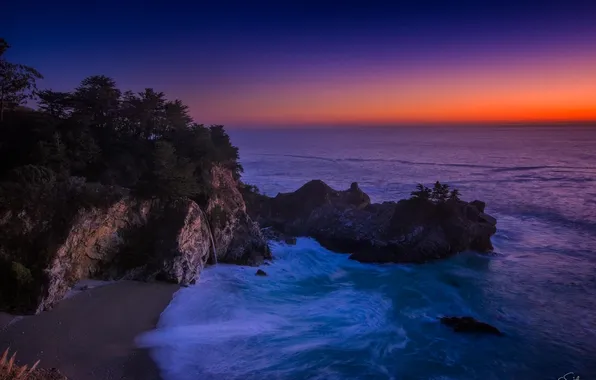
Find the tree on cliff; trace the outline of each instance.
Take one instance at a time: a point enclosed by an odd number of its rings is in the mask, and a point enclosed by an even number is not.
[[[41,74],[33,68],[25,65],[8,62],[3,56],[10,46],[4,39],[0,38],[0,122],[4,121],[4,116],[5,110],[14,108],[22,104],[28,99],[33,98],[36,90],[36,80],[42,78]]]
[[[411,194],[412,198],[416,199],[429,200],[431,196],[431,189],[430,189],[422,184],[418,184],[416,187],[416,191],[411,192]]]
[[[69,114],[73,107],[71,94],[64,92],[57,92],[50,90],[44,90],[37,93],[38,99],[38,103],[40,110],[56,118],[66,118]]]
[[[150,182],[146,185],[150,193],[165,197],[194,197],[200,193],[200,188],[194,176],[195,166],[187,160],[178,156],[173,145],[165,141],[156,142],[153,154],[153,167]]]
[[[64,181],[73,176],[84,178],[87,183],[93,182],[127,188],[149,197],[156,196],[188,196],[203,205],[211,195],[211,170],[215,164],[230,169],[238,179],[243,168],[238,163],[238,149],[231,144],[230,138],[222,125],[206,126],[194,122],[190,116],[188,107],[180,100],[168,100],[163,92],[148,88],[140,92],[122,91],[111,77],[95,75],[83,79],[72,92],[59,92],[48,89],[37,92],[39,109],[6,113],[0,136],[0,183],[14,168],[30,165],[43,167],[54,172],[58,181]],[[38,73],[33,69],[20,67],[27,72]],[[0,47],[4,52],[9,45],[3,43]],[[34,87],[34,82],[27,83]],[[32,74],[34,79],[40,77]]]

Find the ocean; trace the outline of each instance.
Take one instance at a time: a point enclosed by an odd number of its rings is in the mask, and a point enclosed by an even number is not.
[[[275,262],[263,268],[269,276],[255,277],[256,268],[222,265],[206,268],[196,286],[180,290],[162,315],[157,329],[140,338],[139,344],[149,348],[167,380],[228,379],[520,379],[596,378],[596,128],[564,127],[476,127],[362,128],[251,130],[230,130],[233,143],[239,147],[245,182],[258,186],[264,194],[293,191],[311,179],[320,179],[337,189],[346,189],[354,181],[376,202],[395,201],[408,196],[418,182],[429,185],[439,180],[459,189],[464,200],[480,199],[487,203],[487,212],[498,219],[493,256],[466,252],[447,260],[421,265],[363,264],[348,260],[348,255],[330,252],[308,238],[299,238],[296,246],[272,244]],[[494,325],[506,334],[502,337],[458,334],[437,322],[442,315],[470,315]]]

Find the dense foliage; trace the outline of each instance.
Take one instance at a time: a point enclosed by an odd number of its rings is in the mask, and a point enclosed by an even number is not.
[[[206,127],[193,121],[186,106],[179,100],[167,100],[164,93],[148,88],[138,93],[120,90],[113,79],[99,75],[86,78],[72,92],[58,92],[50,90],[36,91],[35,80],[42,77],[35,69],[7,62],[2,55],[9,46],[0,38],[0,82],[3,119],[0,123],[0,201],[18,192],[24,196],[35,196],[39,189],[77,177],[83,181],[127,188],[142,196],[176,197],[187,196],[203,204],[210,195],[210,169],[215,164],[230,168],[238,178],[242,169],[238,162],[238,149],[231,145],[229,137],[221,125]],[[25,109],[19,106],[25,98],[36,97],[39,110]]]

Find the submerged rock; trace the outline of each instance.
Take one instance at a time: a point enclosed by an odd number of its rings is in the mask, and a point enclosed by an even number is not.
[[[256,273],[256,276],[267,276],[267,273],[264,271],[260,269],[258,269]]]
[[[441,323],[452,328],[455,332],[470,333],[481,333],[497,335],[501,336],[504,335],[502,332],[495,327],[486,323],[478,321],[472,317],[467,316],[463,317],[441,317],[440,319]]]
[[[438,203],[423,199],[411,199],[372,205],[368,196],[354,183],[346,191],[336,191],[320,180],[313,180],[291,193],[281,193],[273,198],[258,194],[250,193],[245,194],[249,215],[260,223],[262,227],[271,230],[270,235],[308,236],[314,238],[323,246],[333,251],[351,253],[350,258],[361,262],[376,263],[422,263],[451,256],[466,250],[489,252],[494,250],[490,238],[496,231],[496,220],[483,212],[485,203],[478,201],[470,203],[454,199]]]

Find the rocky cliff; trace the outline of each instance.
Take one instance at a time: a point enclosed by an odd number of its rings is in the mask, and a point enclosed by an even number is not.
[[[204,210],[190,199],[140,199],[121,189],[74,182],[61,183],[41,192],[33,207],[19,207],[2,205],[0,212],[0,309],[21,312],[38,312],[53,307],[77,281],[85,278],[108,279],[130,279],[146,281],[166,281],[184,285],[193,284],[204,265],[216,261],[215,256],[222,261],[251,263],[271,257],[268,246],[258,227],[248,216],[236,182],[229,171],[216,167],[213,173],[214,194]]]
[[[239,189],[238,183],[233,177],[231,172],[216,165],[212,170],[212,185],[215,193],[209,200],[206,210],[209,215],[217,252],[217,259],[222,262],[241,264],[259,264],[266,258],[272,257],[266,241],[258,225],[251,220],[247,213],[244,199]]]
[[[287,235],[313,237],[326,247],[334,251],[350,253],[352,259],[364,262],[386,262],[421,263],[447,257],[465,250],[488,252],[493,249],[490,238],[496,231],[496,219],[484,213],[484,203],[479,201],[467,202],[454,199],[436,203],[426,199],[411,199],[372,205],[370,199],[354,182],[348,190],[338,192],[321,181],[315,179],[292,193],[279,194],[273,198],[249,192],[245,193],[249,214],[263,226]]]

